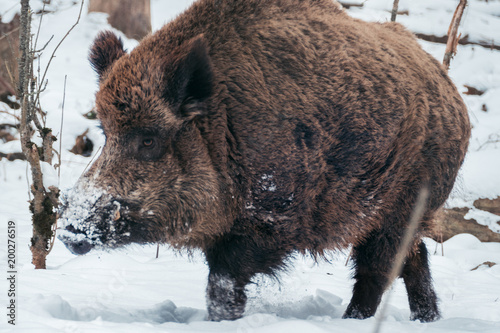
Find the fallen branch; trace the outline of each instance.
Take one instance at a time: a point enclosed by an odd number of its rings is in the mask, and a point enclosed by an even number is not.
[[[466,95],[475,95],[480,96],[484,94],[485,92],[485,91],[477,89],[477,88],[467,85],[464,85],[464,86],[467,90],[467,91],[463,93]]]
[[[500,234],[493,231],[487,226],[479,224],[475,219],[471,218],[466,219],[465,217],[470,209],[465,207],[463,208],[459,208],[441,209],[435,217],[436,230],[431,237],[436,241],[441,243],[458,234],[465,233],[471,234],[477,238],[482,242],[500,242]]]
[[[336,1],[341,4],[343,8],[348,9],[352,8],[350,7],[355,7],[362,8],[364,5],[364,3],[359,4],[357,3],[351,3],[343,1]]]
[[[494,43],[494,41],[489,42],[487,41],[470,41],[468,34],[458,40],[458,44],[463,45],[477,45],[486,48],[494,50],[500,50],[500,45]],[[431,42],[446,44],[449,36],[441,36],[431,35],[420,33],[415,33],[417,38]]]
[[[21,152],[10,153],[6,153],[0,152],[0,160],[4,158],[6,158],[8,161],[21,160],[25,161],[26,160],[26,156]]]
[[[482,198],[481,198],[474,201],[473,206],[478,209],[489,212],[490,213],[495,214],[500,216],[500,196],[494,199]]]

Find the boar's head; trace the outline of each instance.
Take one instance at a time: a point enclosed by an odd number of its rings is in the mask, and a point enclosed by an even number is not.
[[[72,190],[64,196],[60,216],[59,237],[73,253],[84,254],[94,247],[111,248],[130,243],[168,242],[175,246],[197,246],[227,229],[221,210],[219,181],[206,146],[196,123],[209,112],[207,105],[213,89],[213,73],[206,43],[201,35],[167,50],[160,37],[151,35],[129,54],[125,52],[121,41],[112,32],[104,32],[97,37],[91,49],[90,60],[99,77],[100,88],[96,95],[96,108],[106,139],[100,156]]]

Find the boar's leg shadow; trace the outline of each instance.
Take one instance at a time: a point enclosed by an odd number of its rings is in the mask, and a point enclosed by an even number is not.
[[[392,281],[388,281],[390,272],[400,244],[400,237],[391,235],[401,234],[382,229],[372,233],[368,239],[362,244],[354,247],[355,281],[352,298],[343,317],[348,318],[365,319],[374,315],[381,300],[382,294]],[[427,250],[424,243],[420,241],[417,248],[412,249],[405,262],[401,276],[404,280],[408,295],[412,320],[420,320],[424,322],[434,321],[440,317],[437,305],[437,298],[432,284],[427,255]]]
[[[204,251],[210,269],[207,290],[207,297],[208,319],[213,321],[228,320],[234,320],[242,317],[247,299],[244,288],[255,274],[260,273],[273,275],[275,271],[283,266],[283,261],[290,253],[271,241],[272,234],[262,235],[265,239],[257,239],[241,234],[231,234],[225,236],[212,246]]]

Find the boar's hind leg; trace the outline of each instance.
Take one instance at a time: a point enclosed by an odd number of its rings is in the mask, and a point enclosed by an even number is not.
[[[402,272],[401,276],[404,280],[408,296],[412,320],[419,320],[423,322],[429,322],[439,319],[440,315],[437,305],[437,298],[434,290],[432,284],[427,255],[428,255],[427,249],[424,243],[420,242],[417,250],[408,257]]]
[[[397,243],[395,246],[391,240],[387,239],[382,231],[375,233],[361,245],[354,247],[353,252],[353,259],[355,267],[355,273],[354,277],[356,281],[354,285],[352,298],[342,318],[351,318],[362,319],[370,317],[374,315],[379,304],[383,293],[388,283],[388,277],[393,259],[396,254]]]
[[[272,274],[283,265],[283,259],[288,253],[273,246],[277,242],[272,242],[264,236],[258,243],[250,236],[227,235],[210,248],[205,250],[206,257],[210,270],[207,289],[207,297],[208,319],[213,321],[228,320],[234,320],[242,317],[246,302],[245,287],[256,273]]]
[[[365,243],[354,248],[354,260],[356,272],[355,277],[355,282],[352,299],[343,317],[363,319],[374,315],[380,302],[384,289],[393,281],[388,281],[388,276],[399,245],[399,236],[392,237],[386,233],[379,231],[371,236]],[[439,312],[437,308],[437,299],[432,284],[425,245],[421,241],[418,247],[407,258],[401,276],[404,280],[408,294],[411,312],[413,320],[432,321],[439,318]]]

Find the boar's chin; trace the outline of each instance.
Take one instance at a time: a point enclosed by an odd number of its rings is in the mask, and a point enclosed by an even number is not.
[[[88,252],[94,248],[115,248],[132,243],[145,243],[152,240],[145,229],[143,224],[137,222],[129,216],[130,205],[122,200],[113,197],[103,190],[84,182],[79,182],[72,190],[62,196],[62,203],[59,213],[58,237],[72,253],[80,255]]]

